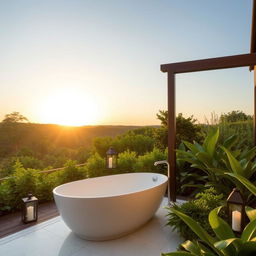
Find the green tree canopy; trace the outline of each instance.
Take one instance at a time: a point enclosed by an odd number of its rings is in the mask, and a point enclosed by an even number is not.
[[[24,122],[28,122],[29,120],[24,116],[18,112],[13,112],[9,114],[6,114],[4,119],[1,121],[4,123],[13,123]]]
[[[237,110],[236,111],[232,111],[227,113],[222,114],[220,117],[220,123],[229,122],[234,122],[243,121],[252,120],[252,116],[250,115],[248,115],[241,111]]]
[[[185,118],[180,112],[176,118],[176,135],[177,145],[179,145],[180,144],[182,140],[187,140],[191,142],[194,140],[199,141],[201,141],[202,136],[201,135],[201,128],[196,123],[197,120],[192,116]],[[166,110],[159,110],[159,113],[157,113],[157,117],[161,122],[162,128],[159,129],[156,133],[156,137],[159,142],[158,144],[163,146],[162,147],[167,147],[168,143],[167,144],[168,132],[168,111]]]

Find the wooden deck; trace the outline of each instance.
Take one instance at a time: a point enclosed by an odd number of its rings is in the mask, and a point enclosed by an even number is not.
[[[39,221],[26,224],[24,224],[21,220],[21,211],[5,215],[0,217],[0,238],[2,238],[9,235],[27,228],[50,219],[59,215],[57,208],[53,200],[52,202],[42,203],[44,204],[39,204],[38,215],[38,220]]]

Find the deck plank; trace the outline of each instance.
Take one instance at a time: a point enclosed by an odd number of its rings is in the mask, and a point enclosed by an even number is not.
[[[1,216],[0,217],[0,238],[7,236],[22,230],[40,223],[57,216],[59,215],[57,208],[54,201],[50,201],[52,202],[48,202],[40,204],[39,203],[38,214],[38,220],[39,221],[26,224],[24,224],[21,220],[21,213],[20,211]]]

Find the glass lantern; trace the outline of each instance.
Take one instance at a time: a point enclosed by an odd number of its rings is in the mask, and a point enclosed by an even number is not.
[[[106,153],[106,166],[108,169],[112,169],[117,167],[117,155],[118,155],[116,151],[111,147],[110,147],[108,151]]]
[[[242,195],[238,189],[234,188],[233,190],[228,197],[227,202],[227,206],[229,222],[231,226],[233,231],[238,233],[242,233],[243,230],[245,225],[245,203]]]
[[[34,196],[31,194],[27,194],[29,195],[25,198],[22,198],[23,203],[22,216],[22,221],[25,223],[29,223],[35,221],[37,221],[38,217],[38,199]]]

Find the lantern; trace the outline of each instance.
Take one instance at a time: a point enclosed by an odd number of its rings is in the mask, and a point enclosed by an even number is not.
[[[227,206],[229,222],[232,227],[232,230],[238,233],[240,233],[243,231],[245,224],[245,203],[243,197],[239,191],[238,189],[234,188],[233,190],[228,197],[227,202]]]
[[[35,221],[37,221],[38,217],[38,199],[31,194],[28,194],[28,197],[24,198],[22,198],[23,203],[22,216],[22,221],[25,223],[29,223]]]
[[[106,153],[106,167],[110,169],[116,168],[117,166],[117,155],[118,155],[116,151],[111,147],[110,147],[108,151]]]

